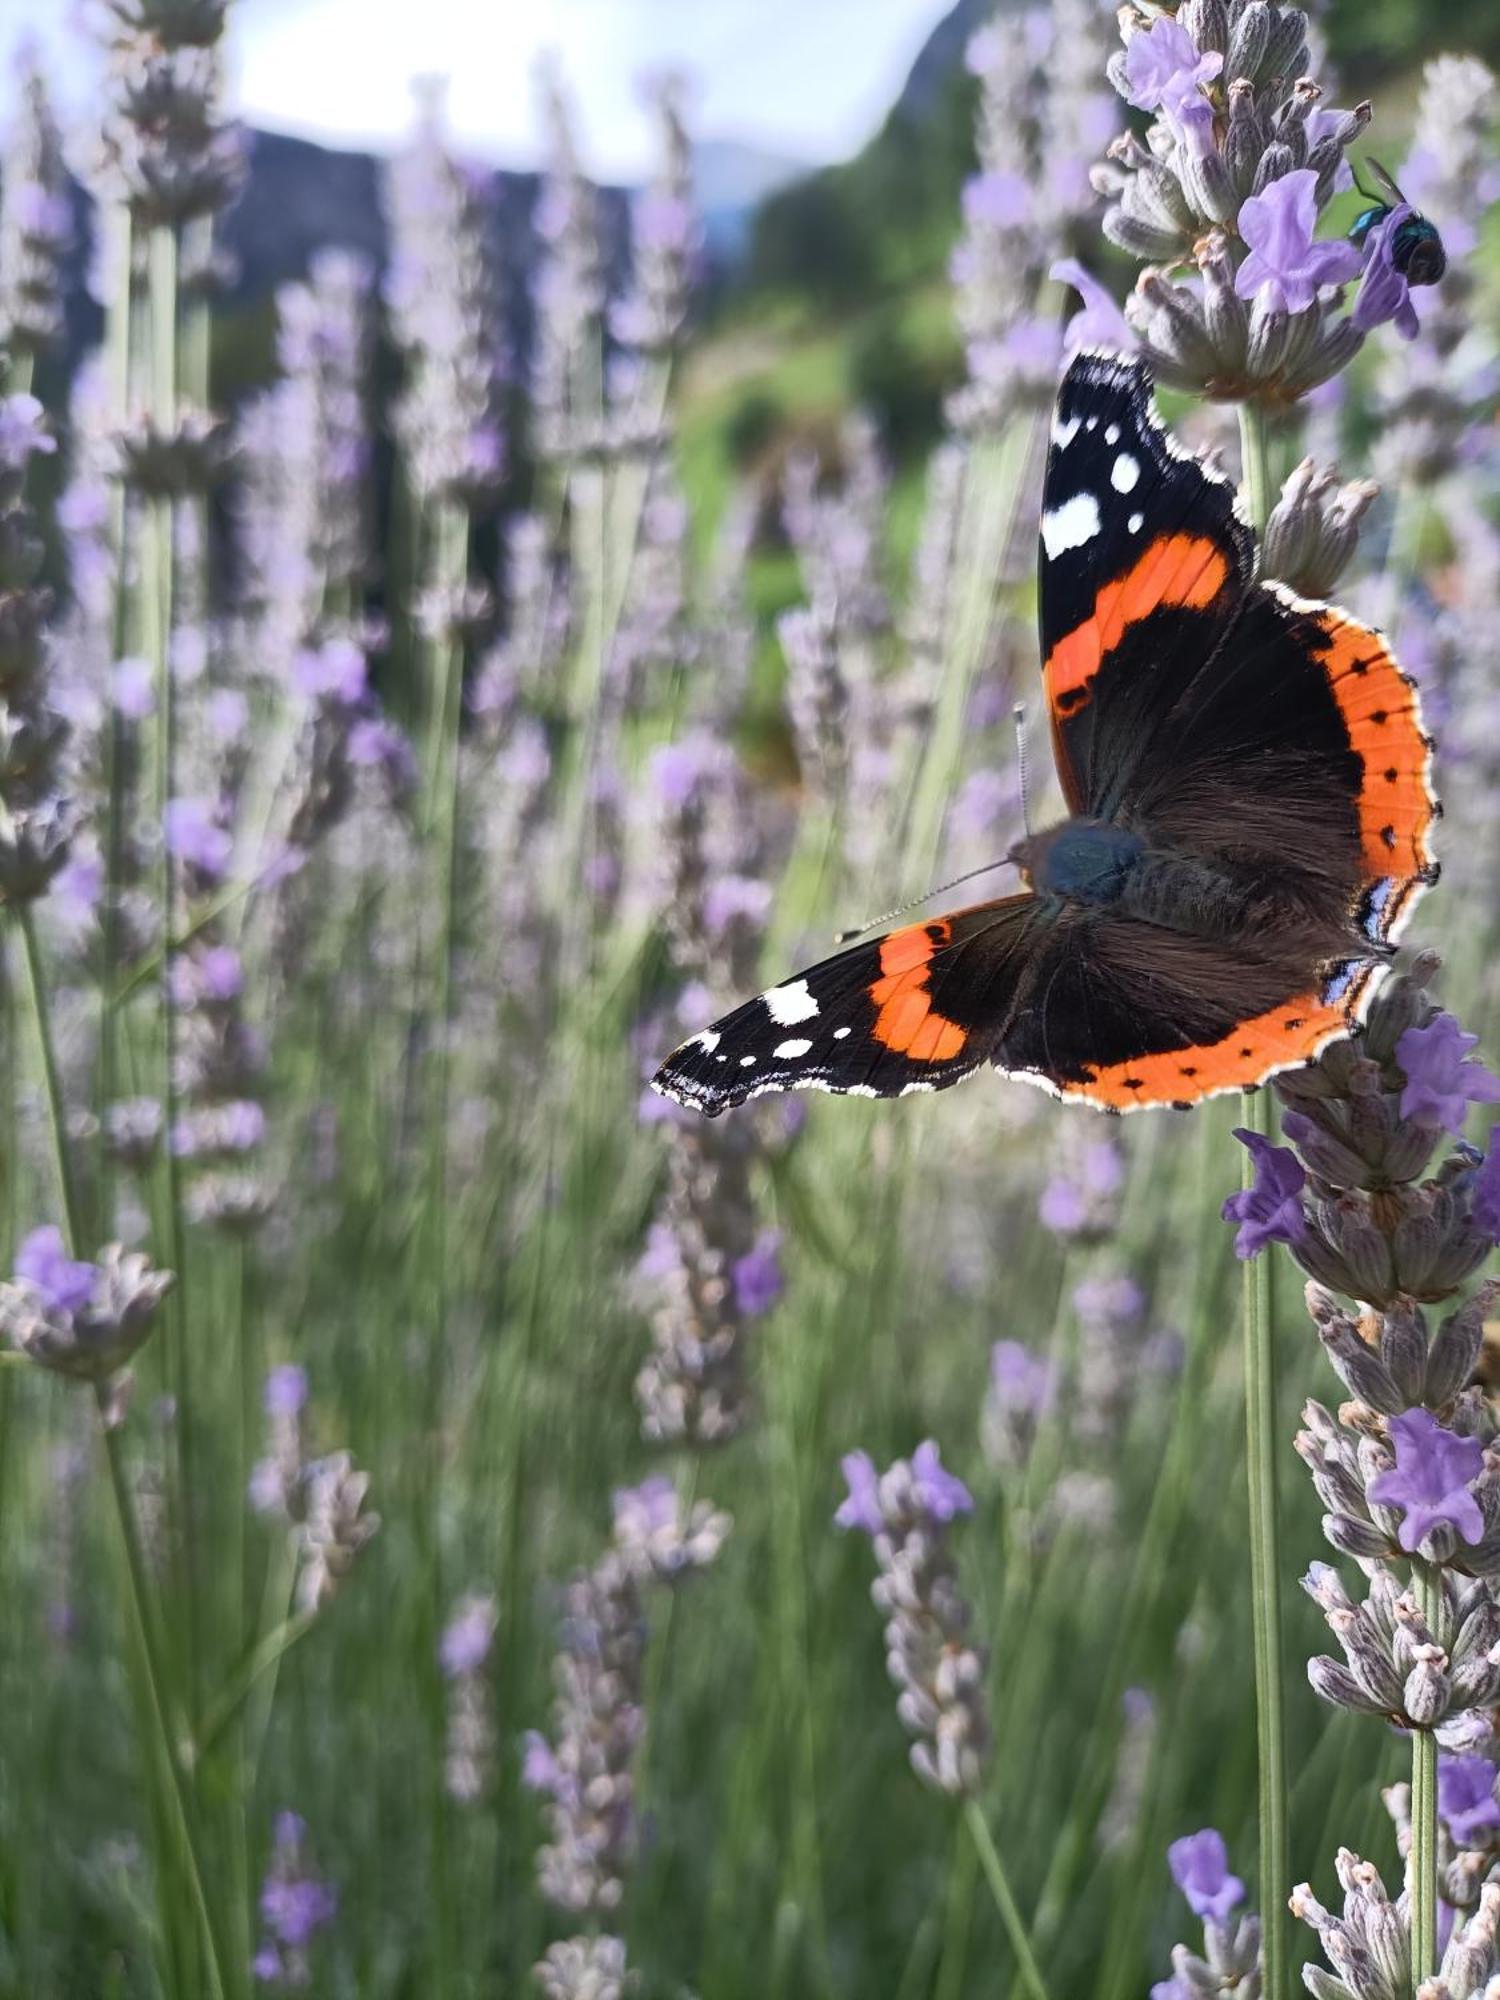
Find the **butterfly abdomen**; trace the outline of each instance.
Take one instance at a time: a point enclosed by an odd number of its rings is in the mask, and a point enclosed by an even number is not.
[[[1191,937],[1222,939],[1237,936],[1249,928],[1257,900],[1257,889],[1230,873],[1196,857],[1160,851],[1146,851],[1131,871],[1121,902],[1122,912],[1141,920]]]

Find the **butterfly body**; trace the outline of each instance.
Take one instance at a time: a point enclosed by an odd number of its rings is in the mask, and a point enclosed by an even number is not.
[[[944,1088],[985,1066],[1110,1110],[1194,1102],[1305,1061],[1359,1020],[1418,894],[1436,875],[1428,843],[1435,809],[1416,694],[1377,635],[1332,606],[1310,603],[1254,576],[1254,544],[1225,481],[1173,443],[1154,417],[1149,379],[1139,364],[1086,353],[1069,368],[1053,424],[1041,519],[1040,610],[1044,686],[1067,818],[1011,848],[1024,890],[859,943],[736,1009],[672,1053],[653,1081],[660,1091],[711,1115],[765,1091],[804,1087],[881,1098]]]

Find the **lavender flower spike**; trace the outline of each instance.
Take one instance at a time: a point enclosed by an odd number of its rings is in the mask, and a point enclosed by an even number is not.
[[[1483,1467],[1483,1450],[1477,1439],[1458,1436],[1444,1428],[1424,1409],[1413,1409],[1390,1420],[1397,1466],[1370,1481],[1366,1490],[1372,1500],[1404,1510],[1398,1537],[1402,1548],[1413,1554],[1437,1524],[1447,1522],[1467,1543],[1476,1544],[1484,1533],[1483,1516],[1470,1487]]]
[[[899,1460],[878,1477],[867,1453],[855,1452],[842,1462],[850,1493],[835,1517],[839,1524],[870,1533],[879,1571],[871,1597],[885,1617],[887,1670],[899,1690],[898,1714],[914,1741],[910,1753],[912,1767],[925,1783],[956,1796],[973,1795],[982,1774],[989,1738],[983,1696],[984,1654],[967,1641],[970,1610],[959,1592],[947,1540],[947,1527],[957,1513],[971,1511],[973,1502],[964,1484],[942,1467],[937,1446],[929,1440],[907,1461]]]

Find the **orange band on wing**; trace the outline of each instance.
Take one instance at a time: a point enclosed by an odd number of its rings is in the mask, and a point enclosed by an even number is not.
[[[1412,885],[1424,884],[1431,870],[1430,832],[1436,809],[1429,781],[1430,747],[1423,729],[1416,689],[1397,665],[1380,636],[1331,607],[1319,606],[1314,615],[1331,642],[1320,660],[1364,773],[1358,803],[1363,863],[1371,879],[1410,878]],[[1387,930],[1410,895],[1410,887],[1389,906]]]
[[[1100,1068],[1087,1080],[1061,1082],[1060,1091],[1118,1111],[1167,1104],[1182,1106],[1222,1092],[1254,1086],[1276,1071],[1310,1060],[1329,1042],[1348,1032],[1351,1022],[1358,1018],[1371,980],[1382,975],[1384,968],[1365,965],[1335,1003],[1314,994],[1295,999],[1240,1025],[1216,1044],[1183,1048]]]
[[[872,1030],[875,1040],[914,1061],[945,1062],[960,1054],[968,1038],[965,1029],[934,1011],[928,989],[930,962],[937,950],[948,942],[952,929],[945,919],[896,931],[880,942],[880,964],[883,977],[871,985],[868,996],[878,1011]]]
[[[1099,589],[1091,615],[1055,644],[1043,668],[1049,704],[1054,715],[1068,716],[1089,700],[1088,688],[1104,657],[1119,641],[1124,629],[1162,607],[1204,608],[1215,600],[1229,578],[1231,559],[1219,542],[1206,536],[1180,533],[1158,536],[1145,549],[1129,571]]]

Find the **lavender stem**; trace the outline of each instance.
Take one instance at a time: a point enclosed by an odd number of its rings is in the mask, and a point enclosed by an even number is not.
[[[1288,1900],[1291,1884],[1287,1804],[1284,1659],[1280,1591],[1280,1545],[1276,1465],[1276,1379],[1271,1259],[1248,1259],[1243,1266],[1246,1443],[1258,1756],[1260,1905],[1262,1914],[1265,2000],[1285,2000],[1288,1957]],[[1239,404],[1242,468],[1256,534],[1263,532],[1273,498],[1264,410],[1252,400]],[[1248,1129],[1269,1137],[1272,1111],[1271,1092],[1264,1088],[1242,1095],[1242,1119]]]
[[[1048,2000],[1047,1988],[1032,1950],[1028,1935],[1001,1859],[978,1801],[970,1797],[965,1803],[964,1813],[980,1862],[1018,1962],[1023,1986],[1033,2000]]]
[[[1412,1752],[1410,1881],[1411,1887],[1412,1988],[1415,1995],[1438,1968],[1438,1829],[1437,1740],[1433,1729],[1422,1728],[1411,1731]],[[1422,1617],[1437,1643],[1445,1644],[1441,1572],[1431,1563],[1416,1557],[1413,1562],[1413,1580]]]

